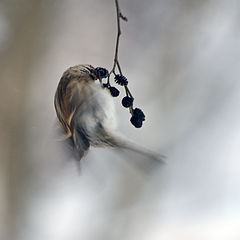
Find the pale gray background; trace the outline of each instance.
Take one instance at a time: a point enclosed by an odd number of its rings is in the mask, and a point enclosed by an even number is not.
[[[73,160],[68,157],[54,141],[55,111],[53,105],[53,96],[60,77],[67,67],[81,63],[88,63],[110,69],[112,65],[116,33],[115,7],[114,0],[0,0],[0,94],[1,98],[0,135],[0,239],[15,240],[121,240],[191,240],[235,240],[240,239],[240,147],[240,85],[239,81],[240,69],[240,2],[235,0],[119,0],[122,11],[129,19],[128,23],[122,22],[122,36],[120,44],[120,60],[124,74],[128,77],[130,87],[136,99],[136,104],[144,110],[147,119],[142,129],[135,129],[129,122],[129,113],[119,105],[121,98],[115,99],[120,131],[138,143],[166,155],[168,164],[163,167],[156,167],[154,171],[144,171],[132,157],[120,156],[113,152],[105,150],[92,150],[82,162],[80,171]]]

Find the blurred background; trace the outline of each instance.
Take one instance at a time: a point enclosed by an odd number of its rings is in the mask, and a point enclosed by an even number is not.
[[[114,0],[0,0],[0,6],[0,133],[0,239],[13,240],[75,240],[79,239],[90,240],[172,240],[179,239],[211,240],[235,240],[240,239],[240,147],[240,113],[239,108],[240,96],[239,69],[240,59],[240,3],[236,0],[130,0],[118,0],[123,14],[127,16],[129,21],[123,22],[119,56],[123,72],[128,78],[130,88],[135,98],[135,104],[145,112],[146,118],[143,129],[136,129],[130,124],[128,111],[121,106],[121,97],[115,99],[119,123],[119,131],[139,144],[167,156],[167,164],[151,170],[141,167],[135,157],[121,156],[109,150],[92,149],[79,167],[56,140],[54,133],[56,118],[53,102],[54,93],[62,73],[69,67],[78,64],[85,63],[112,69],[116,35],[116,17]]]

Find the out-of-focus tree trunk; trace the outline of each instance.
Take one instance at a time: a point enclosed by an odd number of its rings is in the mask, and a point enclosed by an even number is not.
[[[46,28],[49,26],[46,21],[51,9],[47,4],[48,1],[30,0],[18,1],[20,2],[10,1],[3,2],[8,18],[11,35],[6,48],[1,57],[0,75],[1,83],[0,92],[1,100],[0,104],[1,110],[1,114],[0,155],[1,162],[0,175],[0,216],[1,214],[0,225],[1,239],[15,239],[14,232],[16,224],[20,219],[17,218],[19,210],[21,212],[21,200],[24,183],[27,178],[29,173],[26,161],[25,154],[27,150],[25,134],[27,128],[26,119],[27,110],[26,105],[29,99],[30,83],[30,69],[34,67],[38,61],[39,56],[44,48]],[[16,4],[14,8],[11,7]]]

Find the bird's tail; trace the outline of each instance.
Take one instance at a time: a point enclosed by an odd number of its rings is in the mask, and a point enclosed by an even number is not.
[[[94,143],[90,144],[96,147],[107,146],[107,147],[116,148],[120,150],[127,150],[137,154],[141,155],[146,158],[157,161],[160,163],[164,164],[165,163],[164,158],[165,160],[165,156],[154,152],[136,144],[119,135],[107,132],[103,129],[102,128],[101,133],[97,134],[98,138],[98,140]]]

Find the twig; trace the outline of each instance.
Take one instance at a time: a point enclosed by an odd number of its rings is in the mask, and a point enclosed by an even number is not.
[[[145,116],[142,110],[138,108],[133,108],[134,99],[128,87],[128,82],[127,78],[123,75],[120,64],[118,56],[119,44],[120,40],[121,30],[120,21],[122,20],[127,21],[126,17],[122,15],[119,5],[118,0],[115,0],[116,9],[117,21],[117,37],[116,41],[114,58],[113,62],[113,66],[111,70],[108,75],[108,70],[100,67],[95,68],[95,74],[98,78],[102,86],[102,88],[107,88],[112,96],[115,97],[119,96],[120,91],[116,88],[110,85],[110,78],[113,73],[115,81],[115,82],[121,86],[123,86],[125,90],[126,96],[122,98],[122,103],[123,107],[128,108],[130,112],[131,116],[130,121],[136,128],[141,128],[143,123],[144,120],[145,122]],[[102,78],[106,78],[107,76],[107,83],[102,84]]]
[[[115,70],[116,66],[117,66],[120,73],[122,76],[122,73],[118,58],[118,53],[120,37],[121,34],[120,19],[122,19],[126,21],[127,21],[127,18],[122,15],[120,11],[118,0],[115,0],[116,9],[117,21],[117,36],[115,50],[114,61],[112,71],[111,69],[110,74],[113,73],[115,74]]]
[[[117,21],[117,36],[115,48],[115,52],[113,64],[112,70],[110,72],[108,78],[108,85],[110,80],[110,75],[112,74],[116,75],[116,66],[118,70],[118,72],[121,74],[119,75],[123,75],[122,72],[118,57],[119,43],[120,42],[121,28],[120,23],[121,19],[125,21],[128,21],[127,17],[123,16],[120,10],[120,9],[119,5],[118,0],[115,0],[116,9]],[[133,99],[134,99],[128,87],[126,86],[124,86],[125,90],[127,96],[129,96]],[[132,105],[129,109],[131,114],[133,110],[133,109],[133,107]]]

